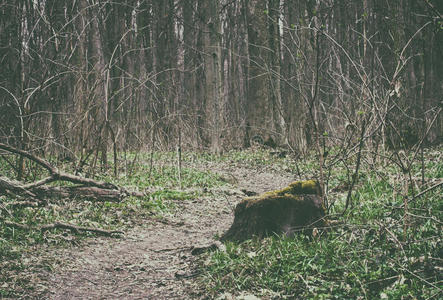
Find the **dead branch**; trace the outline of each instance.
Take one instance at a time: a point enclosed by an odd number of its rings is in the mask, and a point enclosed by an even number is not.
[[[73,231],[77,233],[82,232],[91,232],[102,235],[106,236],[110,236],[114,234],[124,234],[124,232],[116,230],[110,230],[110,231],[102,229],[89,227],[85,227],[64,223],[60,222],[56,222],[52,224],[40,225],[35,226],[31,226],[19,223],[9,221],[5,221],[4,224],[7,226],[13,227],[18,229],[27,230],[35,229],[44,232],[53,229],[67,229]]]
[[[415,201],[415,200],[429,192],[443,185],[443,181],[440,181],[434,185],[424,190],[418,194],[412,197],[411,202]],[[404,207],[404,203],[403,205],[400,207]]]
[[[31,192],[22,185],[20,181],[12,180],[6,177],[2,176],[0,176],[0,191],[4,194],[23,194],[31,198],[35,198],[36,196],[35,194]]]
[[[40,230],[45,231],[52,229],[58,228],[63,229],[68,229],[77,232],[91,232],[107,236],[111,236],[113,234],[124,234],[124,232],[122,231],[116,230],[112,230],[110,231],[102,229],[89,227],[85,227],[59,222],[54,222],[56,223],[45,225],[40,227]]]
[[[0,203],[0,210],[1,210],[5,211],[8,215],[12,217],[12,214],[5,205],[1,202]]]
[[[38,164],[49,172],[49,176],[36,182],[25,184],[19,181],[13,180],[6,177],[0,177],[0,193],[11,195],[26,197],[33,202],[41,202],[40,199],[53,198],[85,198],[97,201],[112,201],[117,202],[128,196],[142,197],[145,194],[138,192],[129,192],[124,189],[113,184],[71,174],[61,171],[47,161],[28,152],[0,143],[0,149],[25,157]],[[47,185],[56,181],[66,181],[76,184],[75,186],[63,187],[58,187]]]
[[[23,207],[38,207],[39,205],[39,203],[38,202],[28,201],[15,201],[13,202],[9,202],[5,204],[7,205],[5,206],[14,208]]]
[[[57,168],[53,167],[50,163],[45,160],[35,156],[26,151],[21,150],[2,143],[0,143],[0,149],[23,156],[35,162],[41,166],[49,171],[49,173],[53,174],[58,173],[58,172]]]
[[[39,199],[35,190],[28,189],[20,181],[10,179],[6,177],[0,176],[0,194],[1,194],[21,199],[25,198],[27,202],[38,203],[45,203],[48,201],[43,201]],[[22,202],[21,200],[16,202]],[[7,205],[11,205],[9,202]],[[16,206],[22,206],[21,204]]]
[[[95,186],[100,188],[109,189],[118,189],[118,187],[111,183],[103,182],[94,180],[89,178],[85,178],[75,175],[66,173],[59,170],[53,166],[47,161],[28,152],[0,143],[0,149],[13,153],[21,155],[33,161],[41,166],[46,169],[50,173],[49,177],[28,186],[28,188],[44,184],[55,181],[67,181],[79,184],[90,186]]]

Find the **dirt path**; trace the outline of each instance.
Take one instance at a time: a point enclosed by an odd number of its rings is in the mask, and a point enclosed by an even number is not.
[[[212,191],[214,196],[190,201],[177,201],[175,214],[167,217],[165,222],[147,220],[147,226],[134,228],[120,239],[96,238],[80,248],[61,249],[64,261],[63,266],[51,273],[48,278],[50,290],[46,297],[50,299],[192,299],[205,298],[195,281],[194,265],[196,257],[190,251],[193,246],[209,244],[214,240],[214,235],[222,233],[228,229],[233,219],[232,209],[244,195],[239,191],[243,189],[258,193],[283,186],[289,183],[294,178],[289,174],[284,175],[262,170],[250,170],[238,167],[229,169],[220,169],[216,171],[237,179],[237,189],[226,189]]]

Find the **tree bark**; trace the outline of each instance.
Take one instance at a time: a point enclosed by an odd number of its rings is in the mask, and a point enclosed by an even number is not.
[[[221,138],[223,109],[222,96],[222,78],[221,74],[222,70],[221,59],[220,21],[218,1],[203,1],[202,8],[204,12],[203,29],[204,67],[205,65],[205,99],[209,133],[210,145],[211,152],[217,153],[221,153]]]

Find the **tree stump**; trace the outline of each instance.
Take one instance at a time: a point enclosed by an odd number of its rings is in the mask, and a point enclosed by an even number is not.
[[[221,238],[222,241],[243,241],[255,236],[261,238],[274,234],[283,234],[287,236],[291,236],[297,232],[312,232],[312,228],[324,226],[325,210],[322,203],[321,190],[318,182],[314,180],[308,180],[306,181],[297,181],[282,189],[268,192],[261,195],[245,198],[236,206],[234,222],[230,228]]]

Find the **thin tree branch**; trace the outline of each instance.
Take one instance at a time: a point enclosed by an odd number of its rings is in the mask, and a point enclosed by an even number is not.
[[[67,229],[73,231],[77,233],[82,232],[91,232],[96,233],[101,235],[110,236],[114,234],[124,234],[124,231],[112,230],[108,231],[103,229],[88,227],[79,226],[66,223],[58,222],[51,224],[43,225],[31,226],[24,224],[9,221],[5,221],[4,224],[8,226],[24,230],[29,230],[34,229],[39,230],[43,232],[53,229]]]

